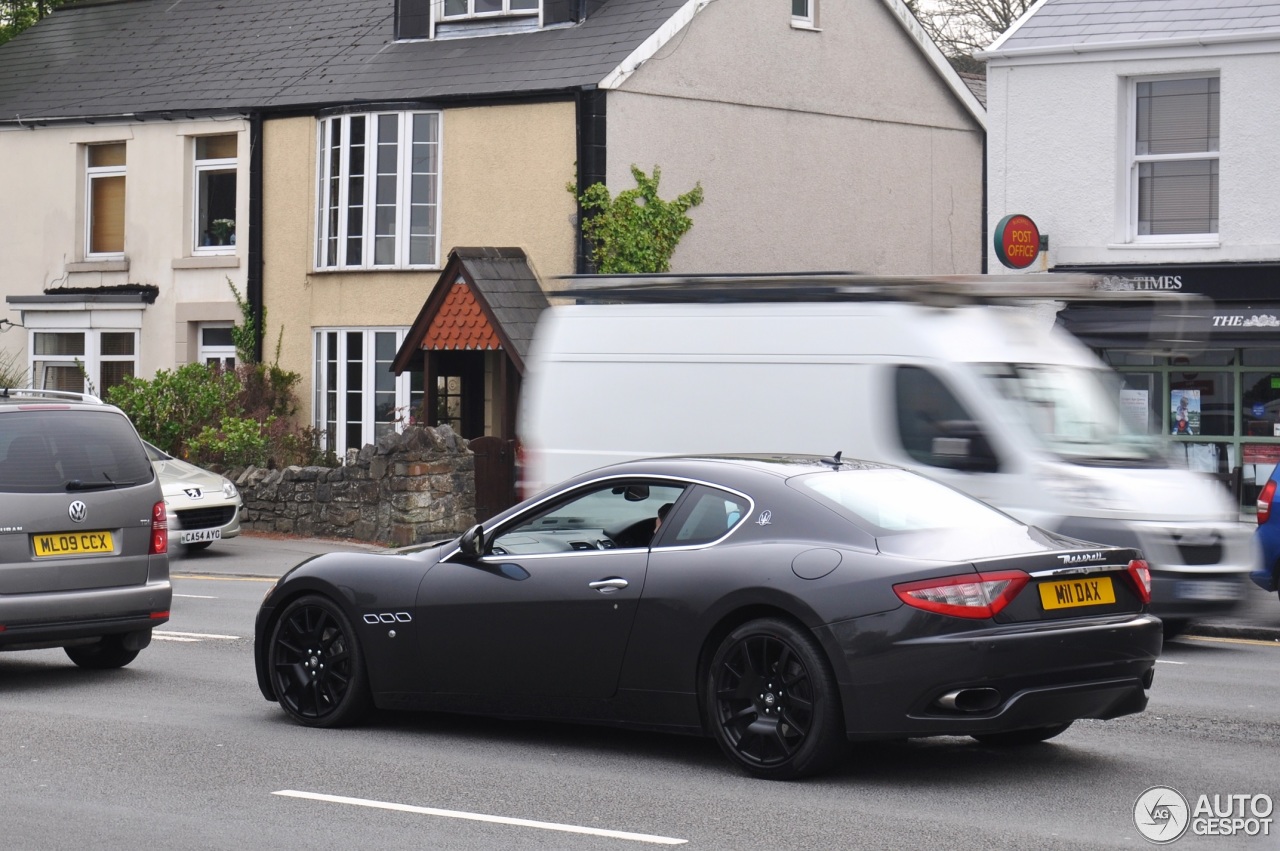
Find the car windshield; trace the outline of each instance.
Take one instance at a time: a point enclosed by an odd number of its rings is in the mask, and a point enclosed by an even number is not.
[[[977,367],[998,394],[1021,418],[1042,447],[1067,461],[1089,464],[1163,466],[1165,457],[1163,446],[1159,440],[1130,424],[1121,409],[1118,377],[1106,370],[1053,364],[984,364]],[[1137,414],[1145,427],[1147,413],[1145,408]]]
[[[1008,529],[1021,527],[1019,522],[981,502],[938,482],[908,471],[894,468],[869,470],[846,470],[808,474],[793,480],[800,488],[853,515],[858,522],[877,534],[943,529]]]

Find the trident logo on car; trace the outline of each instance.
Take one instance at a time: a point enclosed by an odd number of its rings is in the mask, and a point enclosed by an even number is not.
[[[85,521],[87,514],[87,506],[83,501],[75,500],[69,505],[68,513],[71,520],[78,523]]]

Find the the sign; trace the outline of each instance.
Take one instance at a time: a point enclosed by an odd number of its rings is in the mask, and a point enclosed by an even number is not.
[[[1036,260],[1040,250],[1040,233],[1037,226],[1028,216],[1021,214],[1010,214],[999,221],[994,236],[994,245],[997,256],[1001,263],[1010,268],[1021,269],[1028,267]]]

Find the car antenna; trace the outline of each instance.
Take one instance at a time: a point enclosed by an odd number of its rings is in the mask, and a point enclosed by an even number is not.
[[[842,451],[837,451],[832,458],[823,458],[822,463],[830,464],[834,467],[839,467],[841,464]]]

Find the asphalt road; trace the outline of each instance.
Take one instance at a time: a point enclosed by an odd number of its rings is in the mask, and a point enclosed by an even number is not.
[[[324,731],[299,728],[257,692],[252,670],[252,616],[273,575],[323,544],[244,537],[176,562],[173,618],[133,665],[116,672],[81,672],[57,649],[0,655],[0,765],[0,849],[267,849],[606,849],[657,847],[663,839],[707,849],[1081,849],[1149,847],[1133,823],[1134,802],[1149,786],[1170,785],[1188,797],[1259,793],[1280,799],[1280,645],[1265,641],[1192,637],[1171,642],[1159,664],[1148,712],[1110,722],[1081,722],[1049,744],[1006,751],[957,738],[860,747],[836,773],[803,783],[768,783],[739,775],[707,740],[605,729],[424,714],[381,714],[359,730]],[[1185,836],[1177,848],[1280,848],[1279,838]]]

